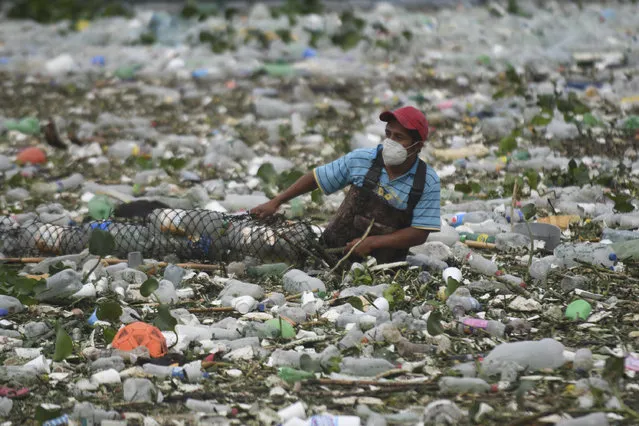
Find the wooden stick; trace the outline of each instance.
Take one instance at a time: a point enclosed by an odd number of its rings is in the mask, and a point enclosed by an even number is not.
[[[366,239],[372,228],[375,221],[375,219],[372,219],[368,227],[360,240],[356,243],[353,246],[349,251],[329,272],[329,274],[333,274],[341,265],[342,263],[346,261],[357,247]]]
[[[234,307],[211,307],[209,308],[195,308],[189,309],[187,310],[191,313],[198,313],[217,312],[230,312],[234,311]]]
[[[482,249],[496,249],[496,244],[494,243],[488,243],[470,240],[463,241],[468,247]]]
[[[418,381],[390,381],[368,380],[357,380],[335,379],[322,378],[320,379],[310,380],[306,383],[318,383],[324,385],[360,386],[376,386],[399,387],[410,387],[415,386],[436,385],[435,383],[428,381],[416,382]]]

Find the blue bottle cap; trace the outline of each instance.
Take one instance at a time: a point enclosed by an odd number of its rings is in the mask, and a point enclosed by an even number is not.
[[[89,318],[88,318],[87,322],[92,326],[98,321],[97,314],[97,307]]]
[[[611,253],[609,256],[609,260],[613,261],[617,261],[618,259],[616,254],[615,253]]]
[[[317,51],[314,49],[309,47],[305,49],[303,53],[303,58],[312,58],[317,56]]]
[[[197,69],[192,72],[192,77],[196,78],[200,78],[206,76],[208,73],[209,72],[205,69]]]
[[[8,310],[4,308],[0,308],[0,317],[5,316],[7,316],[9,314]]]

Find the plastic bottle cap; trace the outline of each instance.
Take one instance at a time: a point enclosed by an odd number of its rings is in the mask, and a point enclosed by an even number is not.
[[[3,316],[5,316],[9,314],[8,310],[4,308],[0,308],[0,317]]]
[[[610,255],[609,253],[609,260],[613,261],[617,261],[618,259],[616,254],[615,253],[611,253]]]

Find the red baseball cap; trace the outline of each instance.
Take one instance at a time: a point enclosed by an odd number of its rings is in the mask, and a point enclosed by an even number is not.
[[[424,114],[416,108],[411,106],[405,106],[407,107],[402,107],[393,111],[386,111],[381,113],[379,117],[381,121],[387,122],[396,119],[404,128],[411,130],[417,130],[421,137],[422,142],[426,140],[429,132],[429,128],[427,120]]]

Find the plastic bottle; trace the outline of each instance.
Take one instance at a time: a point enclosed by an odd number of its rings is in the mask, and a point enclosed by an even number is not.
[[[278,370],[278,377],[279,377],[288,383],[293,383],[304,380],[311,379],[315,378],[315,375],[312,373],[291,368],[287,367],[280,367]]]
[[[591,350],[587,348],[581,348],[575,352],[575,355],[573,363],[573,369],[577,371],[588,372],[592,369],[593,365],[593,359]]]
[[[96,195],[88,202],[89,216],[95,220],[101,220],[108,219],[111,215],[113,211],[114,206],[109,197],[102,195]]]
[[[289,267],[286,263],[273,263],[247,267],[247,274],[251,277],[259,278],[272,277],[279,277],[283,275]]]
[[[349,416],[341,415],[337,416],[327,415],[315,415],[310,418],[309,421],[310,426],[361,426],[361,421],[360,417],[354,416]]]
[[[321,292],[327,291],[325,285],[319,278],[311,277],[301,270],[293,269],[284,274],[283,279],[283,284],[284,290],[290,293],[295,294],[304,292],[317,290]]]
[[[464,318],[461,322],[461,327],[463,332],[467,334],[471,334],[476,333],[475,329],[480,329],[484,330],[494,337],[503,337],[506,329],[506,325],[499,321],[491,320],[487,320],[472,318]]]
[[[471,393],[484,393],[496,389],[484,380],[479,378],[461,377],[443,377],[438,381],[439,388],[442,393],[448,394]]]
[[[396,368],[396,366],[387,360],[378,358],[364,358],[344,357],[340,365],[340,372],[343,374],[365,377],[375,376],[379,374]]]
[[[608,426],[609,424],[606,414],[602,412],[598,412],[579,417],[574,418],[569,420],[562,420],[556,423],[555,426]]]
[[[635,260],[639,259],[639,240],[629,240],[618,242],[613,244],[612,247],[619,259],[626,259]]]
[[[466,257],[466,261],[472,270],[485,275],[494,276],[498,270],[498,266],[493,262],[476,253],[470,252]]]
[[[500,372],[503,365],[509,362],[514,362],[525,368],[534,371],[546,368],[556,368],[564,365],[564,359],[563,355],[564,347],[561,343],[553,339],[546,338],[538,341],[527,341],[508,343],[503,343],[494,348],[484,359],[482,365],[483,370],[488,374],[496,374]]]
[[[83,286],[82,281],[82,274],[70,269],[65,269],[46,279],[46,290],[36,296],[37,299],[42,301],[65,297],[75,293],[82,289]]]
[[[484,211],[476,211],[472,212],[464,213],[459,213],[454,216],[450,219],[450,225],[454,227],[459,226],[463,224],[474,223],[480,223],[487,220],[491,218],[492,215],[488,212]]]
[[[140,151],[140,147],[137,142],[133,141],[118,141],[109,146],[108,151],[108,156],[124,161],[130,157],[139,155]]]
[[[530,238],[522,234],[507,232],[509,233],[500,233],[495,236],[495,240],[496,248],[501,251],[515,251],[530,248]]]
[[[612,268],[616,262],[617,256],[610,246],[603,244],[580,243],[582,244],[562,244],[555,248],[554,255],[563,266],[568,267],[578,266],[578,263],[574,259],[593,265],[602,266],[608,268]]]
[[[428,256],[424,254],[419,253],[415,255],[410,255],[406,257],[406,260],[410,266],[416,266],[432,271],[440,271],[445,269],[448,267],[447,263],[440,260],[431,256]]]
[[[612,241],[613,243],[632,240],[639,239],[639,232],[635,231],[623,230],[612,229],[608,228],[604,228],[602,234],[602,239],[606,239]]]
[[[3,311],[4,313],[0,315],[1,316],[21,312],[25,309],[21,302],[17,298],[10,296],[4,295],[0,295],[0,311]]]
[[[466,312],[479,311],[481,308],[481,304],[475,298],[471,296],[470,291],[465,287],[460,287],[455,290],[455,292],[448,297],[446,301],[446,305],[457,315],[462,315]]]
[[[483,234],[463,232],[459,232],[461,242],[469,241],[473,241],[487,243],[491,243],[489,244],[495,243],[495,236],[483,233]]]

